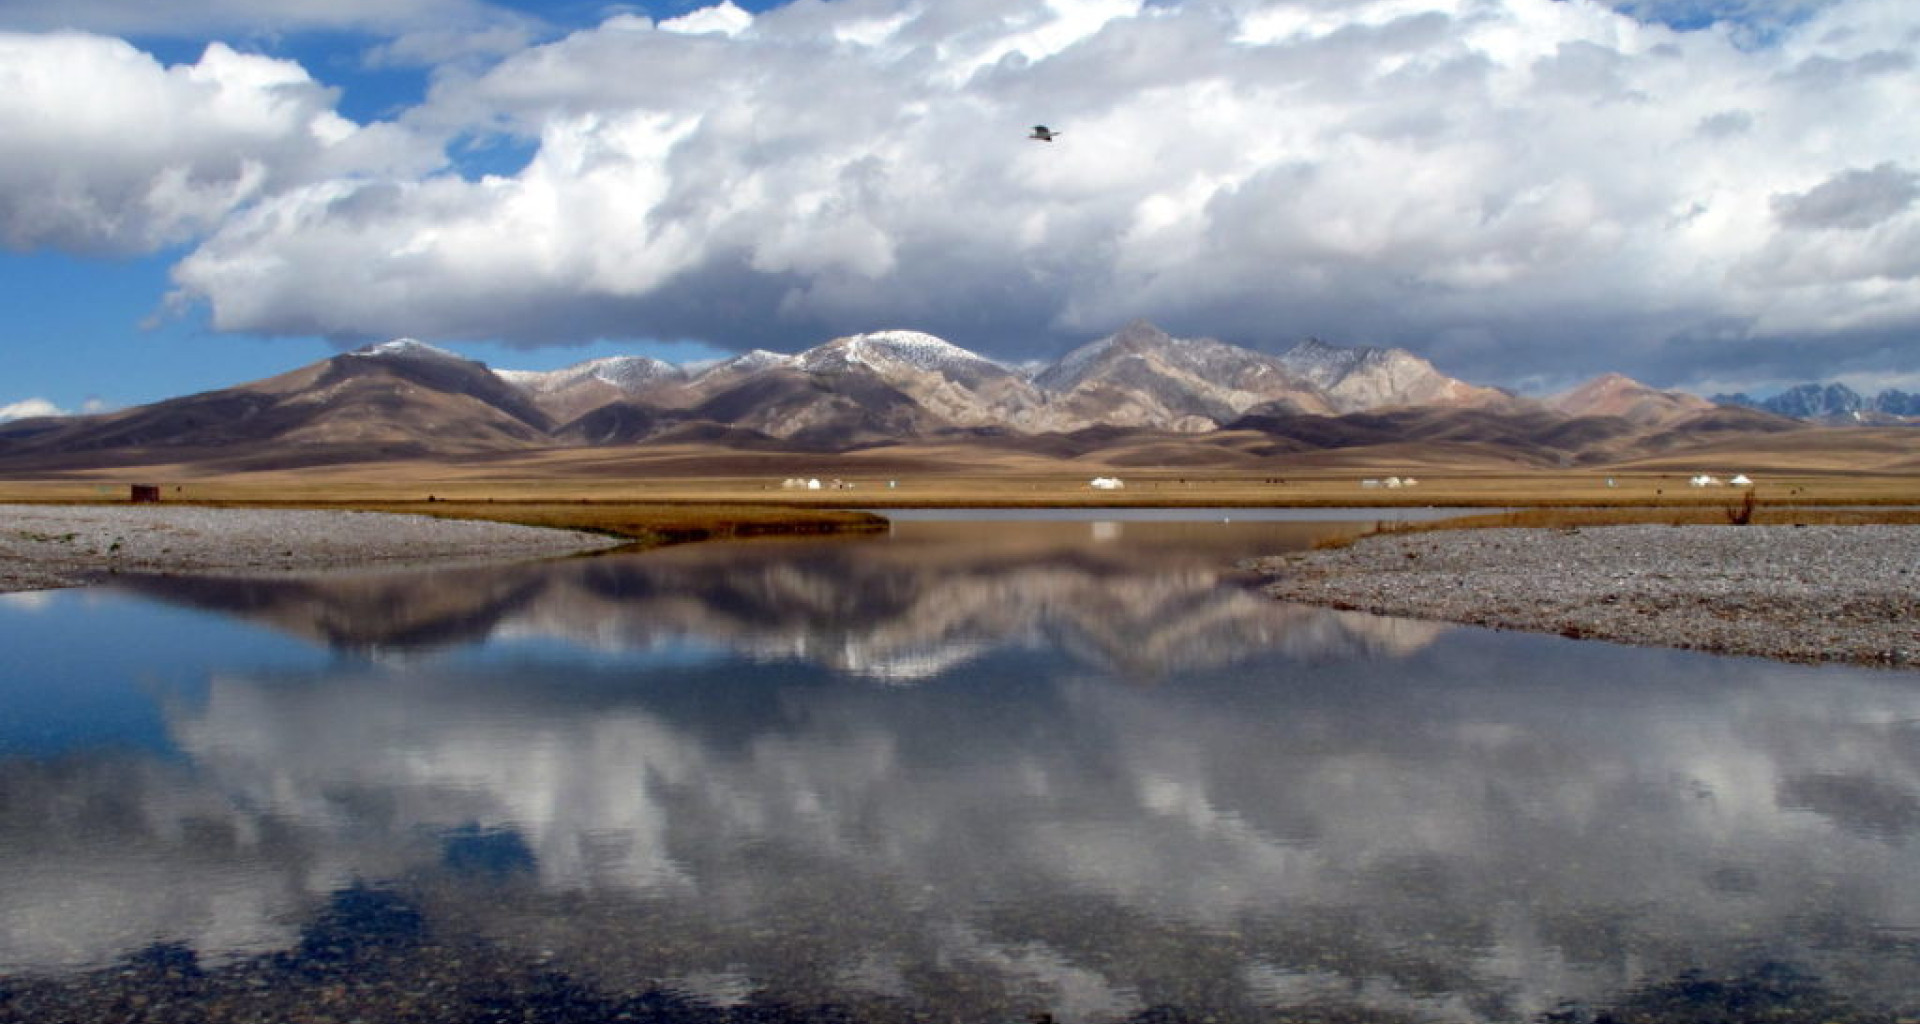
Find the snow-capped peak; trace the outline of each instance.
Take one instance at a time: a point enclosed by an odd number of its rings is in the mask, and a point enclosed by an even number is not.
[[[421,360],[450,360],[464,363],[472,361],[454,353],[412,338],[403,337],[365,346],[350,353],[356,356],[380,358],[397,358]]]
[[[889,330],[848,336],[832,340],[801,355],[801,367],[811,372],[827,372],[855,364],[875,368],[891,365],[944,374],[963,368],[978,368],[983,365],[999,367],[998,363],[932,335],[910,330]]]
[[[623,388],[632,387],[651,382],[665,376],[678,376],[678,369],[661,360],[645,356],[614,356],[593,360],[583,366],[595,379]]]
[[[496,374],[521,390],[539,393],[556,393],[593,381],[604,383],[631,393],[661,381],[683,379],[683,371],[669,363],[648,356],[613,356],[598,358],[551,371],[496,370]]]
[[[789,364],[793,360],[792,356],[763,349],[754,349],[716,365],[747,371],[756,370]]]

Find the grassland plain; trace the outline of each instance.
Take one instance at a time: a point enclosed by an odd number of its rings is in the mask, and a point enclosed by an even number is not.
[[[1688,481],[1699,471],[1734,474],[1714,467],[1648,471],[1530,470],[1417,466],[1387,457],[1330,470],[1296,467],[1226,472],[1201,467],[1131,467],[1031,459],[914,459],[878,453],[826,455],[761,454],[725,459],[585,460],[569,452],[570,458],[515,464],[420,461],[224,474],[189,466],[147,466],[134,470],[97,470],[0,483],[0,501],[102,502],[124,501],[133,482],[157,485],[165,502],[267,504],[323,507],[374,504],[444,512],[446,504],[580,504],[843,509],[852,508],[1078,506],[1095,507],[1163,506],[1568,508],[1572,507],[1723,508],[1740,503],[1745,491],[1729,487],[1695,488]],[[1859,473],[1819,467],[1755,474],[1763,508],[1823,505],[1920,506],[1920,473]],[[1109,492],[1089,486],[1095,476],[1117,477],[1125,487]],[[794,479],[820,480],[820,490],[794,490],[782,485]]]

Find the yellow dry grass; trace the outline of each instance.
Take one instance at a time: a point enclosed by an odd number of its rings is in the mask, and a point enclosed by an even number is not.
[[[462,476],[455,467],[398,467],[344,467],[308,472],[283,471],[233,476],[110,475],[44,482],[0,482],[0,501],[125,501],[130,482],[158,483],[166,501],[305,503],[506,503],[562,505],[580,503],[801,508],[1236,506],[1269,507],[1624,507],[1717,509],[1739,504],[1742,488],[1690,488],[1686,474],[1607,474],[1572,471],[1421,474],[1416,487],[1363,487],[1363,477],[1348,472],[1293,475],[1212,472],[1083,470],[1075,467],[999,472],[966,471],[892,475],[821,474],[827,486],[820,491],[789,490],[773,475],[590,476],[560,477]],[[1920,506],[1920,475],[1810,474],[1763,477],[1756,490],[1765,507],[1824,505]],[[1123,491],[1097,491],[1088,486],[1089,478],[1109,472],[1126,480]]]
[[[806,535],[880,531],[888,527],[884,517],[851,510],[708,504],[668,505],[621,502],[437,501],[429,502],[388,502],[366,501],[349,503],[356,510],[412,513],[457,519],[480,519],[536,526],[606,533],[648,545],[775,535]]]
[[[392,510],[599,530],[646,541],[873,528],[881,520],[845,511],[953,507],[1445,507],[1530,510],[1490,524],[1556,526],[1603,522],[1724,522],[1746,494],[1741,488],[1691,488],[1684,472],[1532,471],[1429,467],[1412,487],[1384,487],[1390,473],[1370,466],[1262,471],[1163,468],[1129,469],[1033,455],[980,450],[907,453],[894,449],[831,455],[723,452],[692,448],[645,453],[566,452],[535,460],[443,461],[348,465],[219,475],[186,466],[75,472],[56,480],[0,482],[0,501],[123,502],[132,483],[159,484],[166,502]],[[1823,471],[1760,475],[1755,521],[1914,521],[1920,502],[1920,475]],[[1119,475],[1127,484],[1122,491],[1094,491],[1088,482],[1094,475]],[[818,491],[783,488],[783,479],[805,476],[828,482]],[[1879,511],[1810,513],[1788,520],[1789,510],[1857,506]]]

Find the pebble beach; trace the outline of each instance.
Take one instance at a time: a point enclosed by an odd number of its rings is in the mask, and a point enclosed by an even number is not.
[[[266,574],[521,560],[603,550],[626,542],[605,535],[492,522],[373,512],[239,509],[165,505],[0,505],[0,592],[62,588],[95,583],[119,573],[187,573]]]
[[[1838,662],[1908,668],[1920,666],[1920,526],[1739,526],[1699,525],[1430,531],[1368,536],[1349,546],[1277,555],[1252,562],[1275,598],[1346,610],[1802,662]],[[0,505],[0,592],[83,586],[123,573],[270,574],[533,559],[602,550],[623,542],[603,535],[492,522],[366,512],[115,505]]]
[[[1257,559],[1251,566],[1269,577],[1268,593],[1285,600],[1381,614],[1809,663],[1832,662],[1910,668],[1920,665],[1920,526],[1668,526],[1634,525],[1562,529],[1450,530],[1369,536],[1349,546]]]

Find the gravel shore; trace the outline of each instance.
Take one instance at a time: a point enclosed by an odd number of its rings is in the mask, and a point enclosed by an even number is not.
[[[1805,662],[1840,662],[1895,667],[1920,666],[1920,526],[1712,526],[1618,526],[1556,530],[1520,529],[1441,531],[1367,537],[1347,548],[1311,551],[1256,560],[1252,566],[1270,576],[1269,593],[1286,600],[1383,614]]]
[[[1468,530],[1378,535],[1344,548],[1300,552],[1253,561],[1252,567],[1269,576],[1268,592],[1281,599],[1366,612],[1807,662],[1830,661],[1901,667],[1920,666],[1920,526],[1611,526],[1564,530]],[[522,560],[604,549],[623,542],[601,535],[480,521],[379,513],[154,506],[0,505],[0,592],[82,586],[122,572],[259,574]]]
[[[256,574],[529,559],[604,549],[624,542],[602,535],[490,522],[365,512],[238,509],[159,505],[73,506],[47,505],[0,505],[0,592],[81,586],[117,573],[209,573]]]

